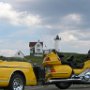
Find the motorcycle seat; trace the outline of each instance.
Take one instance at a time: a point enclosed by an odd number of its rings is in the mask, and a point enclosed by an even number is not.
[[[68,61],[64,63],[62,60],[62,64],[65,64],[70,66],[75,69],[79,69],[83,68],[84,64],[84,62],[80,63],[82,62],[77,62],[74,58],[74,56],[72,56],[66,60]]]
[[[81,63],[73,62],[69,64],[72,68],[76,69],[80,69],[83,68],[84,64],[85,63]]]

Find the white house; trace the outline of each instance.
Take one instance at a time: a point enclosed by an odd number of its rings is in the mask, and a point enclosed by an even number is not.
[[[29,42],[30,52],[31,55],[38,56],[42,56],[43,54],[43,42],[37,41],[39,42]]]
[[[18,51],[15,55],[14,57],[24,58],[24,54],[20,51]]]

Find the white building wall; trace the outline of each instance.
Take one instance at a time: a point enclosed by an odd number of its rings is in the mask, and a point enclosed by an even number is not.
[[[41,43],[38,42],[35,46],[35,53],[43,53],[43,48],[41,44]]]
[[[15,55],[14,57],[24,58],[24,54],[20,51],[18,51]]]

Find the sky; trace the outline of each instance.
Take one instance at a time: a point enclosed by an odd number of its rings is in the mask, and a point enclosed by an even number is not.
[[[90,0],[0,0],[0,55],[7,56],[13,56],[17,51],[21,50],[25,55],[29,55],[29,42],[32,41],[37,41],[39,40],[44,42],[44,49],[46,45],[47,47],[47,49],[54,48],[54,38],[55,38],[57,34],[61,37],[60,46],[59,44],[60,51],[65,52],[72,52],[83,53],[87,53],[90,48]]]

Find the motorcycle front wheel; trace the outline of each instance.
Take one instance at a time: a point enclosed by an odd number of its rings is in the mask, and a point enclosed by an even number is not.
[[[57,82],[59,83],[55,83],[56,87],[58,87],[60,89],[66,89],[70,87],[72,83],[70,82]]]

